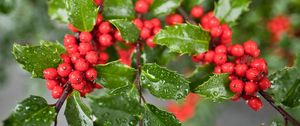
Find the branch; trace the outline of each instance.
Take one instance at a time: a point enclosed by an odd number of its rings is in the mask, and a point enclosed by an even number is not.
[[[191,17],[190,18],[189,14],[184,11],[182,7],[178,7],[177,10],[182,16],[183,14],[183,16],[187,22],[191,23],[192,24],[197,25],[196,21]]]
[[[286,125],[287,123],[288,122],[289,122],[295,126],[300,126],[300,122],[298,121],[287,112],[280,106],[275,105],[275,103],[271,96],[270,96],[265,92],[261,91],[259,92],[262,96],[263,97],[270,103],[272,107],[276,109],[283,117],[285,120]]]
[[[55,108],[56,112],[57,113],[55,118],[55,122],[54,126],[57,126],[57,117],[60,110],[66,99],[68,95],[72,90],[72,88],[69,83],[67,83],[65,88],[64,89],[62,96],[61,96],[55,104]]]

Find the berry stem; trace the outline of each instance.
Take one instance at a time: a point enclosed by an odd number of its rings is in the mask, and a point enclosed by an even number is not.
[[[66,99],[68,95],[72,90],[72,88],[69,83],[67,83],[65,88],[64,89],[62,96],[61,96],[55,104],[55,109],[57,114],[56,114],[54,126],[57,126],[57,117],[60,110]]]
[[[181,7],[178,7],[177,10],[182,16],[183,14],[183,16],[187,22],[191,23],[192,24],[197,25],[197,24],[192,17],[190,17],[188,13],[184,11],[185,10]]]
[[[259,92],[263,98],[264,98],[270,103],[272,107],[276,109],[283,117],[285,119],[285,123],[286,125],[288,121],[295,126],[300,126],[300,122],[298,121],[287,112],[280,106],[275,105],[275,103],[271,96],[269,96],[266,92],[260,91]]]

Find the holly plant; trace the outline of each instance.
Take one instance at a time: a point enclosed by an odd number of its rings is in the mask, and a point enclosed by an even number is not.
[[[63,42],[51,42],[43,39],[39,45],[26,45],[14,44],[12,54],[23,69],[31,73],[32,78],[45,79],[45,85],[51,93],[53,99],[57,99],[56,103],[49,103],[41,96],[31,96],[18,103],[11,115],[4,122],[4,126],[36,125],[41,126],[58,125],[57,117],[64,103],[66,103],[64,114],[68,124],[72,126],[137,126],[180,126],[187,116],[174,115],[148,102],[144,95],[146,91],[157,98],[165,100],[196,99],[200,98],[220,103],[226,100],[244,100],[247,106],[254,111],[259,111],[263,106],[262,99],[266,99],[285,119],[286,124],[300,126],[299,121],[286,112],[284,108],[293,108],[300,105],[300,69],[300,54],[296,59],[292,67],[286,67],[273,73],[269,73],[267,60],[260,57],[261,51],[257,43],[251,39],[234,45],[232,41],[233,27],[237,26],[237,21],[242,14],[250,9],[251,0],[223,0],[215,1],[193,0],[48,0],[48,11],[50,18],[66,25],[72,33],[64,36]],[[166,66],[171,60],[183,55],[188,56],[194,63],[195,70],[189,75],[182,75]],[[170,108],[169,111],[177,112],[177,108]],[[270,24],[270,30],[278,27]],[[246,34],[250,38],[252,34]]]

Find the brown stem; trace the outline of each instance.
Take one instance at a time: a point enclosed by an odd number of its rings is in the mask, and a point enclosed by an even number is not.
[[[54,126],[57,126],[57,117],[60,110],[66,99],[68,95],[72,90],[72,88],[69,83],[67,83],[65,88],[64,89],[62,96],[61,96],[55,104],[55,109],[57,114],[56,114]]]
[[[261,91],[259,92],[262,96],[263,97],[270,103],[272,107],[276,109],[283,117],[286,121],[285,125],[286,124],[288,123],[286,122],[289,122],[295,126],[300,126],[300,122],[298,121],[287,112],[280,106],[275,105],[275,103],[271,96],[270,96],[265,92]]]
[[[190,17],[188,13],[186,13],[182,7],[178,7],[177,10],[185,19],[186,21],[192,24],[197,25],[196,21],[191,17]]]

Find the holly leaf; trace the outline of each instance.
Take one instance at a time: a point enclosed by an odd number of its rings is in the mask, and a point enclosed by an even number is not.
[[[80,31],[85,31],[87,32],[92,31],[95,23],[99,8],[95,5],[94,4],[93,0],[66,0],[66,4],[68,15],[68,19],[71,24],[77,29]]]
[[[165,111],[163,111],[159,109],[155,106],[150,104],[146,104],[145,107],[145,111],[143,116],[143,120],[144,126],[181,126],[181,124],[176,118],[174,115]]]
[[[91,105],[93,112],[97,119],[96,122],[97,125],[106,126],[135,126],[139,120],[139,117],[143,111],[143,108],[136,99],[130,97],[118,95],[114,95],[112,96],[106,95],[108,96],[103,96],[98,98],[92,97],[90,97]]]
[[[13,47],[13,54],[16,60],[20,65],[21,63],[21,67],[31,73],[33,78],[43,78],[43,70],[51,67],[56,68],[61,61],[60,56],[61,54],[65,52],[65,50],[63,46],[57,42],[50,42],[42,41],[41,40],[40,45],[34,46],[14,44]]]
[[[215,8],[214,12],[216,17],[222,22],[229,23],[227,24],[233,25],[235,22],[243,12],[248,11],[248,6],[250,5],[251,1],[249,0],[221,0],[217,3],[215,4]]]
[[[198,86],[202,84],[209,79],[212,74],[214,67],[214,66],[209,64],[207,65],[203,65],[196,68],[190,76],[189,74],[188,80],[192,83],[188,84],[190,85],[190,89],[192,90],[196,88]]]
[[[122,38],[127,42],[131,42],[135,43],[138,38],[139,38],[140,32],[139,30],[132,22],[125,19],[116,19],[108,21],[113,24],[118,30],[119,31],[120,31]]]
[[[190,24],[182,24],[178,25],[166,27],[163,31],[162,29],[156,36],[155,35],[154,42],[159,45],[164,45],[168,47],[172,52],[177,52],[183,54],[187,53],[190,54],[196,54],[204,52],[208,50],[209,43],[210,39],[210,36],[208,32],[203,30],[198,26]]]
[[[215,74],[211,76],[207,81],[200,85],[192,91],[208,99],[215,101],[221,101],[227,99],[229,99],[234,96],[234,93],[231,92],[229,88],[229,82],[230,82],[228,78],[228,74]]]
[[[56,114],[55,108],[48,105],[46,100],[44,98],[37,96],[29,96],[31,97],[27,98],[18,104],[15,108],[10,116],[4,122],[4,126],[25,126],[29,125],[34,126],[32,125],[41,126],[50,126],[52,122],[55,118]]]
[[[67,13],[66,7],[65,0],[51,0],[49,1],[48,2],[48,15],[50,16],[51,20],[56,20],[64,23],[68,22]]]
[[[167,99],[179,99],[183,98],[188,94],[189,90],[189,85],[188,87],[189,82],[186,80],[180,75],[175,72],[171,71],[156,64],[150,63],[142,65],[142,72],[141,76],[142,86],[149,89],[150,93],[157,97]]]
[[[193,7],[199,5],[203,2],[205,1],[203,0],[183,0],[182,2],[182,6],[185,10],[189,12]]]
[[[135,18],[135,12],[133,2],[130,0],[105,0],[103,4],[104,8],[103,9],[103,13],[102,11],[103,16],[106,20],[115,19],[127,19],[131,20]]]
[[[147,14],[151,17],[158,17],[167,15],[174,12],[176,9],[176,8],[180,6],[181,0],[154,0],[150,7],[148,11],[149,14]]]
[[[67,120],[69,126],[93,126],[92,115],[91,111],[84,103],[81,99],[80,94],[79,92],[75,91],[73,91],[71,95],[68,97],[65,111],[64,113]]]
[[[135,77],[135,69],[131,68],[126,65],[122,64],[118,61],[114,61],[106,64],[103,64],[95,66],[95,68],[97,71],[98,75],[96,81],[96,82],[101,84],[105,87],[110,89],[114,89],[122,87],[128,85],[133,84]]]
[[[177,53],[169,53],[169,51],[166,47],[160,46],[154,47],[156,48],[151,48],[147,46],[144,46],[144,50],[142,54],[141,55],[141,56],[147,64],[148,63],[157,63],[159,65],[166,65],[168,63],[177,56]]]

